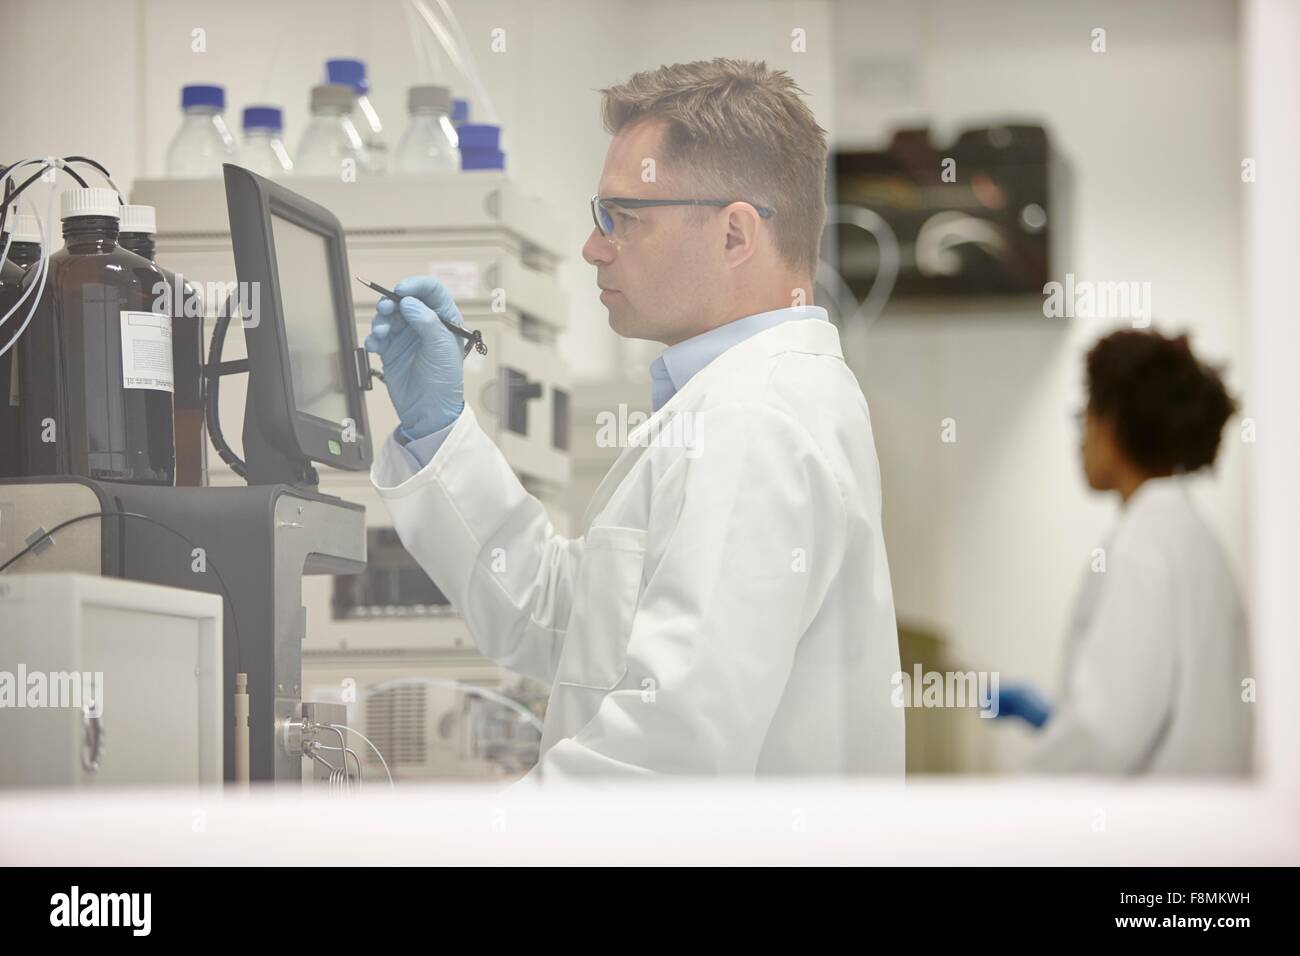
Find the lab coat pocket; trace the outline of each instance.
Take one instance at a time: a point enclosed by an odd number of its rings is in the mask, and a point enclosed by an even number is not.
[[[643,530],[620,527],[597,526],[589,529],[584,540],[582,561],[573,608],[557,672],[557,684],[609,691],[619,684],[627,670],[627,647],[640,594],[647,533]]]

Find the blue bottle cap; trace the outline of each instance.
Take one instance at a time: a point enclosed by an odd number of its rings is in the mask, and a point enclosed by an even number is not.
[[[475,149],[467,150],[461,149],[461,170],[487,170],[491,169],[504,170],[505,163],[504,154],[501,150],[479,150]]]
[[[369,87],[364,60],[347,58],[340,58],[326,60],[326,69],[327,83],[332,84],[350,86],[356,94],[361,95],[368,93]]]
[[[277,107],[265,106],[253,106],[244,108],[242,125],[244,130],[255,129],[269,129],[277,131],[283,131],[283,110]]]
[[[481,124],[463,123],[457,129],[460,148],[472,150],[498,150],[500,143],[500,126],[492,124]]]
[[[223,110],[225,106],[225,94],[224,87],[217,85],[207,85],[198,84],[182,86],[181,103],[183,109],[198,106],[208,106]]]

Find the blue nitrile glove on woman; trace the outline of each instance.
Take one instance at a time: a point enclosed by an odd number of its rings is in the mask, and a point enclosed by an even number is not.
[[[1050,719],[1052,708],[1050,702],[1029,683],[1012,683],[1003,685],[999,688],[996,718],[1020,717],[1038,730]]]
[[[403,279],[392,290],[402,297],[398,305],[385,297],[378,304],[371,331],[365,341],[366,350],[378,354],[381,359],[385,384],[400,419],[399,435],[407,441],[424,438],[452,424],[464,408],[462,343],[439,321],[439,316],[463,328],[465,321],[446,287],[434,277],[424,276]]]

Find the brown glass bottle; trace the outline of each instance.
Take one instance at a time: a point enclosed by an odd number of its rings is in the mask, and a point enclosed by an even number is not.
[[[14,240],[10,246],[7,261],[14,264],[24,271],[40,258],[41,247],[39,242],[35,242]]]
[[[147,376],[124,375],[123,338],[137,324],[167,330],[166,378],[170,377],[170,317],[155,309],[155,288],[165,280],[155,265],[118,245],[118,219],[109,215],[73,215],[63,220],[64,247],[50,256],[46,283],[31,324],[18,342],[20,395],[20,468],[24,476],[77,475],[96,479],[167,485],[174,484],[173,398],[170,383],[163,387],[161,370],[153,387],[141,387]],[[27,270],[24,287],[39,280],[38,270]],[[151,360],[163,363],[161,352],[155,349]],[[138,352],[131,351],[131,361],[136,364]]]
[[[16,375],[17,352],[12,347],[0,357],[0,479],[19,476],[19,453],[18,442],[19,412]],[[34,247],[39,257],[39,244],[11,242],[8,255],[0,266],[0,318],[8,313],[20,298],[25,266],[31,262],[28,247]],[[5,348],[26,317],[27,308],[19,308],[0,329],[0,348]],[[5,236],[0,236],[0,251],[4,248]]]
[[[203,304],[198,292],[182,277],[179,298],[176,292],[177,277],[171,271],[158,266],[166,282],[166,309],[172,317],[174,392],[174,429],[176,460],[175,485],[180,486],[201,486],[206,484],[206,433],[202,376],[203,352]],[[157,266],[155,234],[149,232],[129,230],[119,232],[119,245],[141,256]]]

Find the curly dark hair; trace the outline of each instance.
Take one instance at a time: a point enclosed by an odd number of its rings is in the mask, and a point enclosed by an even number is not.
[[[1120,447],[1138,467],[1154,475],[1190,472],[1214,463],[1224,426],[1237,407],[1216,370],[1201,363],[1192,352],[1186,334],[1171,338],[1154,331],[1120,330],[1101,339],[1087,354],[1086,365],[1090,412],[1112,423]]]

